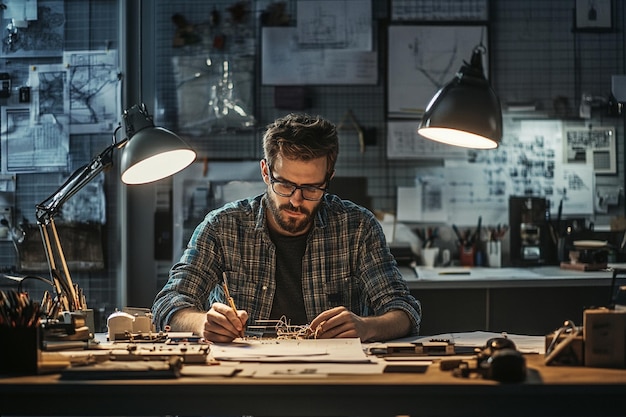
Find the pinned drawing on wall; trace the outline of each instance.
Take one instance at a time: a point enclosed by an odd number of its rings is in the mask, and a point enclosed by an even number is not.
[[[31,87],[31,120],[33,124],[38,124],[45,123],[46,118],[51,119],[58,130],[62,132],[67,132],[69,128],[69,90],[67,86],[68,76],[66,70],[62,64],[46,64],[42,65],[32,65],[29,74],[29,83]]]
[[[416,182],[414,187],[398,187],[397,194],[397,220],[408,222],[446,222],[448,218],[447,214],[448,208],[444,190],[447,185],[443,170],[435,168],[432,171],[427,168],[420,169],[421,175],[416,178]]]
[[[378,82],[377,53],[373,45],[372,12],[372,0],[298,0],[297,5],[297,27],[263,27],[261,35],[261,81],[263,85],[325,85],[329,84],[372,85]]]
[[[602,127],[565,127],[564,154],[565,158],[564,162],[578,164],[578,163],[591,165],[595,174],[617,174],[616,149],[616,141],[615,128],[611,126],[606,126]]]
[[[304,48],[327,48],[349,50],[371,51],[373,47],[372,14],[372,0],[298,0],[297,5],[297,28],[298,44]]]
[[[59,134],[58,126],[54,124],[51,117],[42,117],[40,123],[31,123],[31,108],[24,106],[13,106],[9,107],[2,107],[1,122],[1,134],[0,139],[2,146],[2,173],[22,173],[60,171],[67,169],[69,146],[69,135],[66,128],[63,134]]]
[[[118,122],[121,111],[121,73],[119,67],[117,50],[107,50],[93,51],[78,51],[64,52],[64,63],[67,74],[67,82],[69,93],[69,105],[70,129],[72,134],[107,133],[113,131]]]
[[[431,99],[439,89],[451,80],[467,58],[469,53],[482,41],[485,45],[489,44],[487,26],[479,24],[449,25],[392,25],[388,27],[387,98],[387,114],[389,118],[419,118],[424,112]],[[485,76],[489,79],[489,58],[486,51],[483,61]]]
[[[297,36],[297,28],[291,27],[263,27],[261,34],[261,81],[263,85],[375,85],[378,81],[377,51],[321,48],[303,48],[299,46]]]
[[[65,41],[65,23],[64,2],[60,0],[40,0],[38,1],[16,1],[4,2],[6,8],[2,14],[1,24],[5,34],[2,38],[2,58],[45,57],[61,56]]]
[[[612,0],[576,0],[575,19],[575,30],[578,31],[598,32],[607,31],[611,31],[613,27],[612,18]]]
[[[460,147],[446,145],[441,143],[429,140],[421,136],[417,132],[417,126],[414,121],[400,120],[391,120],[387,122],[387,159],[468,159],[468,150]]]

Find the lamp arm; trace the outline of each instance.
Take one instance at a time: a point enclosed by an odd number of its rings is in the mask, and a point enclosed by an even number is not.
[[[51,278],[57,294],[57,305],[66,310],[75,311],[85,307],[83,302],[72,281],[57,229],[54,222],[54,218],[64,203],[77,193],[104,170],[113,164],[112,154],[114,149],[120,146],[115,142],[105,149],[88,164],[83,166],[71,174],[64,184],[45,200],[36,205],[36,216],[40,231]],[[57,259],[60,265],[57,266]]]

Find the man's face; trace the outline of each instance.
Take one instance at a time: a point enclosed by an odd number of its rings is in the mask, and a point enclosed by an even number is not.
[[[272,187],[272,179],[269,172],[270,167],[265,160],[261,160],[261,170],[264,181],[268,186],[268,198],[269,206],[268,225],[275,231],[284,235],[295,236],[305,234],[310,228],[316,215],[322,201],[311,201],[303,198],[302,189],[296,189],[291,196],[282,196],[276,193]],[[286,185],[307,186],[322,188],[326,187],[327,161],[325,157],[307,161],[283,159],[279,154],[272,168],[271,174],[275,180]]]

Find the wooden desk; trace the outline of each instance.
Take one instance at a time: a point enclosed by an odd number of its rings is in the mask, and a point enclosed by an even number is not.
[[[479,329],[496,332],[504,331],[517,334],[545,335],[561,326],[566,319],[581,325],[585,308],[608,306],[611,292],[612,271],[585,272],[561,269],[555,266],[527,268],[470,268],[470,275],[440,275],[431,272],[428,276],[417,278],[414,271],[406,267],[400,268],[412,294],[421,301],[424,313],[421,333],[430,335],[442,333],[469,331]],[[625,286],[626,281],[622,276],[617,283]]]
[[[402,373],[360,376],[336,376],[300,379],[288,378],[255,379],[239,377],[187,377],[169,380],[93,381],[59,381],[59,375],[50,375],[0,378],[0,415],[55,415],[72,416],[105,415],[109,416],[158,415],[264,416],[394,416],[398,415],[425,416],[586,416],[616,416],[625,414],[626,370],[573,367],[545,367],[542,355],[527,355],[528,377],[526,383],[508,385],[486,380],[456,378],[434,364],[423,374]]]

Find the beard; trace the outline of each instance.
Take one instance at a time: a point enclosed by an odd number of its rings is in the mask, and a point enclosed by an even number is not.
[[[301,206],[299,207],[295,207],[290,203],[280,205],[272,198],[268,198],[269,209],[273,218],[280,228],[289,233],[296,234],[306,231],[308,227],[312,224],[314,217],[319,210],[320,204],[317,205],[313,211],[311,211]],[[306,216],[300,220],[289,217],[282,217],[282,210],[287,210],[300,213]]]

